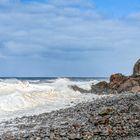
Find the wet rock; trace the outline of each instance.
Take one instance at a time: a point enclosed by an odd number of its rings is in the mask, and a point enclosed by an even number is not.
[[[133,76],[140,76],[140,58],[135,64],[133,70]]]
[[[109,88],[109,86],[107,82],[105,81],[103,81],[96,84],[97,85],[92,85],[91,88],[91,93],[107,93]]]
[[[81,93],[90,93],[90,91],[88,90],[83,89],[77,86],[77,85],[73,85],[69,87],[75,91],[79,91]]]

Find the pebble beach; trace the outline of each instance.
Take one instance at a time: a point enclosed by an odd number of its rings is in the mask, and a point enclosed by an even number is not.
[[[125,93],[120,95],[116,95],[112,97],[104,97],[104,98],[85,103],[81,103],[73,107],[63,109],[49,113],[45,113],[38,115],[31,116],[12,119],[8,121],[2,122],[0,124],[0,138],[7,140],[21,140],[19,139],[28,140],[85,140],[136,140],[140,139],[140,94]]]

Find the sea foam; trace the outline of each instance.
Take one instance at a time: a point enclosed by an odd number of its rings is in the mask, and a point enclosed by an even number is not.
[[[7,80],[0,80],[0,119],[2,119],[8,117],[14,117],[26,115],[32,115],[45,112],[48,112],[59,109],[74,105],[79,103],[82,102],[90,101],[92,99],[100,98],[101,96],[93,94],[81,94],[81,93],[77,91],[77,92],[73,91],[70,87],[72,85],[76,85],[82,88],[86,89],[90,89],[91,84],[99,82],[97,81],[99,80],[81,81],[74,81],[64,78],[59,78],[54,80],[47,82],[49,81],[43,81],[39,82],[39,80],[34,81],[26,80],[9,79]]]

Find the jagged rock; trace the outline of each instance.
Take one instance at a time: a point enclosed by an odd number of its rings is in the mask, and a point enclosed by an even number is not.
[[[113,83],[122,81],[127,78],[125,77],[127,76],[125,76],[120,73],[115,73],[117,74],[112,74],[110,77],[110,82],[114,82]]]
[[[140,58],[135,64],[133,70],[133,76],[140,76]]]
[[[93,94],[93,91],[97,93],[106,93],[108,91],[109,87],[108,83],[105,81],[103,81],[96,84],[97,85],[92,85],[91,90]]]
[[[119,86],[123,83],[124,83],[124,82],[127,78],[127,77],[119,73],[111,75],[110,80],[109,87],[113,90],[117,90]]]
[[[101,89],[108,88],[108,83],[105,81],[104,81],[97,83],[96,86],[97,87]]]
[[[124,83],[120,83],[122,84],[118,87],[117,91],[120,93],[121,92],[127,91],[131,91],[133,87],[139,86],[139,85],[138,81],[132,78],[129,79],[127,79]],[[133,90],[134,90],[134,89],[133,88]]]
[[[124,76],[124,75],[120,73],[114,74],[110,76],[110,80],[108,84],[106,81],[104,81],[100,82],[95,85],[94,84],[91,86],[91,90],[89,90],[83,89],[75,85],[70,87],[75,91],[78,91],[82,93],[91,93],[102,94],[111,93],[109,94],[122,93],[128,91],[133,93],[137,93],[140,92],[140,58],[136,63],[134,67],[133,74],[132,76]]]

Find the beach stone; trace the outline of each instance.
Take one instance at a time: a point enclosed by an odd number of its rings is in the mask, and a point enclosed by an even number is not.
[[[140,76],[140,58],[135,64],[133,70],[133,76]]]
[[[91,120],[89,121],[94,122],[94,124],[95,126],[99,125],[103,124],[101,125],[109,124],[109,117],[97,117],[93,119],[93,117],[89,119]]]
[[[44,140],[51,140],[47,137],[45,137]]]
[[[69,139],[72,140],[80,140],[81,138],[80,134],[69,134]]]
[[[104,107],[106,108],[102,108],[102,109],[99,113],[100,116],[104,116],[112,114],[114,111],[115,110],[111,107]]]
[[[28,139],[34,140],[37,138],[44,140],[46,138],[52,140],[68,140],[72,139],[83,140],[81,139],[90,140],[119,140],[130,137],[133,140],[133,137],[136,137],[140,135],[140,94],[130,93],[125,94],[120,94],[116,96],[110,96],[84,103],[81,103],[73,107],[68,108],[57,111],[50,112],[32,116],[26,116],[21,118],[15,119],[0,123],[0,139],[5,140],[12,138],[25,139],[30,140]],[[66,121],[66,117],[68,122],[64,125],[61,124]],[[25,124],[24,128],[19,126]],[[9,128],[12,131],[8,132]],[[35,123],[33,120],[36,120],[36,125]],[[29,139],[27,134],[29,134]],[[43,135],[46,134],[46,136]]]
[[[140,110],[140,109],[139,105],[135,104],[134,104],[130,106],[130,111],[133,112],[139,112]]]
[[[16,140],[16,136],[10,132],[5,132],[7,133],[3,134],[2,139],[7,140]]]
[[[132,93],[136,93],[140,92],[140,86],[135,86],[133,87],[132,87],[131,91]]]

